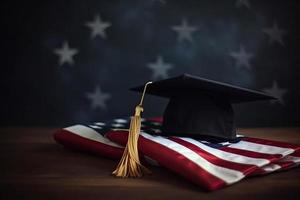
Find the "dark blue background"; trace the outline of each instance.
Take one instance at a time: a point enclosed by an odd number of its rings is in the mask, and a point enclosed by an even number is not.
[[[149,0],[111,1],[58,1],[22,2],[3,2],[2,11],[3,17],[1,77],[1,125],[45,125],[62,126],[78,123],[107,120],[131,115],[135,105],[139,99],[139,95],[129,92],[128,88],[152,79],[152,71],[146,65],[155,61],[158,55],[163,56],[165,62],[173,64],[173,68],[167,72],[169,77],[187,73],[254,89],[261,90],[272,86],[272,82],[276,80],[280,87],[286,89],[287,93],[283,97],[285,105],[278,103],[260,102],[235,106],[237,122],[239,126],[298,126],[300,121],[299,90],[299,36],[298,25],[299,1],[287,0],[249,0],[250,7],[242,6],[237,8],[235,0],[220,1],[216,0],[156,1]],[[74,65],[59,65],[58,56],[53,53],[54,49],[59,48],[64,41],[68,41],[71,47],[79,49],[79,53],[74,56]],[[181,23],[182,18],[186,18],[189,24],[197,26],[198,30],[193,33],[193,42],[178,42],[176,33],[170,28]],[[93,20],[96,14],[100,14],[102,20],[113,24],[106,30],[107,38],[90,38],[91,30],[84,24]],[[103,91],[112,96],[107,102],[107,108],[92,109],[91,103],[86,94],[93,91],[98,84]],[[144,117],[162,115],[167,100],[146,96]],[[234,59],[229,56],[230,52],[239,50],[241,44],[252,54],[251,69],[236,67]],[[275,20],[279,27],[289,32],[283,38],[284,46],[277,43],[269,44],[269,37],[261,30],[272,26]]]

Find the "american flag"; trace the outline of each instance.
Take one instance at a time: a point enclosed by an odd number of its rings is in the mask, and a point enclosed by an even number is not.
[[[299,1],[291,0],[229,0],[225,1],[211,0],[135,0],[87,1],[50,0],[46,1],[25,1],[19,2],[7,1],[2,4],[4,19],[3,32],[8,34],[3,37],[2,48],[6,53],[2,60],[1,75],[2,96],[1,101],[1,125],[61,125],[113,119],[119,117],[128,117],[137,97],[127,89],[135,86],[150,80],[156,80],[188,73],[206,78],[267,92],[280,100],[276,102],[263,102],[236,106],[237,122],[238,126],[296,126],[300,123],[299,66],[299,32],[298,28],[299,10]],[[149,96],[144,107],[152,108],[145,111],[145,116],[160,116],[166,103],[166,101]]]
[[[300,145],[290,144],[282,142],[247,137],[240,135],[236,141],[225,141],[218,143],[211,142],[182,137],[160,137],[162,120],[159,118],[144,119],[142,123],[142,130],[139,137],[138,146],[140,154],[144,161],[157,166],[162,166],[170,170],[207,190],[216,190],[228,186],[248,177],[262,175],[270,173],[289,169],[297,166],[300,162]],[[87,125],[80,124],[64,128],[57,131],[54,135],[55,140],[67,147],[111,158],[120,159],[127,141],[129,123],[130,119],[116,119],[105,123],[101,122],[97,122]]]

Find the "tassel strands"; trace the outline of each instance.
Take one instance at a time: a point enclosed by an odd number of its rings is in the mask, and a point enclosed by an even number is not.
[[[134,115],[131,119],[129,132],[128,136],[128,140],[122,157],[115,171],[111,173],[117,177],[127,178],[128,177],[140,177],[144,174],[146,173],[150,173],[150,172],[147,168],[142,165],[139,159],[138,148],[138,139],[141,127],[141,114],[143,111],[142,103],[143,103],[144,98],[147,86],[153,82],[149,82],[145,84],[145,85],[141,99],[140,103],[136,106]]]

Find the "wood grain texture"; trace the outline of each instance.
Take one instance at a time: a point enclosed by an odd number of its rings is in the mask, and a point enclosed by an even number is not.
[[[300,168],[295,169],[288,171],[260,177],[249,178],[231,186],[211,193],[203,191],[201,188],[188,182],[165,169],[154,167],[151,168],[153,174],[139,179],[123,179],[115,178],[110,175],[113,169],[116,167],[117,161],[106,158],[89,155],[79,152],[70,151],[55,143],[51,136],[55,128],[1,128],[0,131],[0,199],[111,199],[219,199],[298,199],[300,188]],[[257,137],[277,140],[300,144],[300,128],[283,128],[281,129],[243,129],[239,131],[245,135]]]

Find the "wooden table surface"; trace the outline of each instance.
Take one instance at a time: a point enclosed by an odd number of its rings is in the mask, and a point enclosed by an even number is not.
[[[213,192],[206,192],[197,186],[179,177],[165,169],[156,167],[151,168],[153,174],[140,179],[120,179],[110,176],[110,174],[117,164],[117,161],[73,151],[64,148],[53,141],[52,136],[55,128],[0,128],[0,199],[103,199],[219,199],[289,199],[299,199],[300,187],[300,168],[284,172],[272,174],[265,176],[246,179],[229,187]],[[300,144],[300,128],[285,128],[283,129],[241,129],[242,133],[249,136],[272,139]]]

